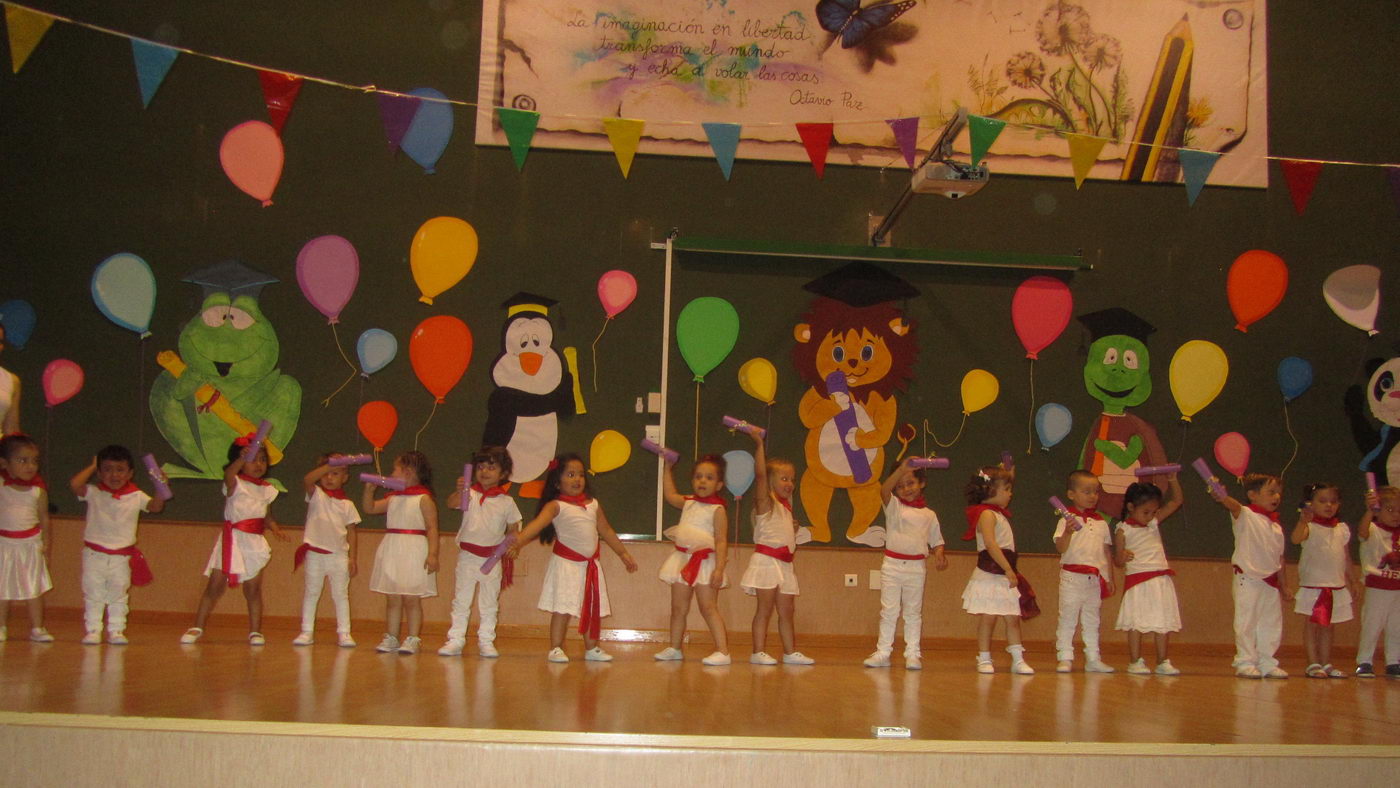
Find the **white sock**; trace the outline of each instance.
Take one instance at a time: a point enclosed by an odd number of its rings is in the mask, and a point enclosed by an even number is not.
[[[989,651],[979,651],[978,654],[978,663],[991,663],[991,655]]]
[[[1014,644],[1006,647],[1007,652],[1012,655],[1014,661],[1023,661],[1023,655],[1025,650],[1023,644]]]

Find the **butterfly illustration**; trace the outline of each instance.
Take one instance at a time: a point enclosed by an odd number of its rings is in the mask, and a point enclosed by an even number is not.
[[[917,0],[903,0],[896,2],[885,0],[865,7],[861,7],[861,0],[819,0],[816,6],[816,14],[821,27],[834,35],[840,36],[843,49],[849,49],[863,42],[870,33],[885,27],[917,4]]]

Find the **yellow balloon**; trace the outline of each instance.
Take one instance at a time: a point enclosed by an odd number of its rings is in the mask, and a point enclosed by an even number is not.
[[[1226,354],[1217,344],[1203,340],[1191,340],[1182,345],[1173,356],[1169,368],[1169,380],[1172,393],[1184,421],[1189,422],[1193,416],[1212,402],[1222,390],[1228,377],[1229,366]]]
[[[769,405],[774,404],[776,395],[777,381],[777,371],[773,364],[767,359],[759,357],[751,359],[743,364],[738,371],[738,379],[742,390],[750,396]]]
[[[619,468],[627,462],[631,453],[631,443],[618,431],[609,429],[599,432],[593,439],[590,449],[590,471],[596,474],[610,471]]]
[[[968,372],[964,377],[961,383],[961,395],[963,406],[963,413],[967,415],[980,410],[995,402],[999,393],[999,380],[987,370],[975,369]]]
[[[421,293],[420,301],[431,305],[435,297],[456,284],[470,271],[478,255],[479,243],[477,233],[469,223],[456,217],[440,216],[427,221],[420,226],[412,241],[410,251],[410,265],[414,279]]]

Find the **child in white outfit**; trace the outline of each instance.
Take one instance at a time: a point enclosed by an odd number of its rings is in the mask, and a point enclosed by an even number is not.
[[[1160,525],[1180,508],[1184,496],[1175,473],[1168,475],[1170,498],[1164,503],[1160,489],[1153,484],[1142,482],[1130,484],[1124,495],[1123,511],[1115,532],[1115,563],[1125,568],[1122,599],[1115,628],[1127,631],[1130,657],[1127,673],[1134,674],[1180,675],[1180,671],[1171,664],[1168,655],[1169,635],[1182,629],[1179,608],[1172,577],[1176,573],[1169,568],[1160,533]],[[1142,656],[1142,633],[1153,633],[1157,662],[1155,670],[1147,666]]]
[[[47,486],[39,472],[39,452],[37,444],[25,434],[13,432],[0,437],[0,643],[7,639],[6,621],[11,600],[25,600],[31,622],[30,641],[51,642],[55,639],[44,627],[44,605],[42,596],[53,587],[46,563],[52,552],[52,533],[49,520]]]
[[[1040,614],[1034,592],[1027,580],[1016,572],[1017,556],[1014,536],[1007,508],[1013,495],[1014,472],[997,466],[983,466],[970,480],[965,489],[968,529],[963,536],[964,541],[976,540],[978,551],[977,565],[962,594],[964,610],[978,619],[977,639],[978,643],[977,672],[987,674],[995,672],[990,653],[991,638],[998,619],[1004,621],[1008,644],[1006,649],[1012,658],[1011,672],[1022,675],[1034,674],[1034,669],[1025,661],[1020,622]]]
[[[795,601],[800,591],[794,569],[794,558],[798,531],[793,516],[791,498],[796,486],[797,475],[794,464],[784,459],[766,459],[763,434],[754,429],[748,433],[755,442],[755,465],[758,470],[753,486],[754,492],[753,528],[754,550],[740,583],[745,592],[756,597],[756,607],[751,627],[752,643],[751,664],[774,665],[779,661],[765,651],[769,623],[775,608],[778,614],[780,639],[783,649],[782,663],[786,664],[811,665],[814,660],[796,649],[795,640]]]
[[[511,456],[505,447],[490,446],[479,449],[472,458],[472,479],[459,478],[457,490],[447,498],[449,509],[460,509],[464,495],[467,503],[456,538],[459,548],[455,572],[455,590],[447,640],[437,653],[442,656],[460,656],[465,648],[466,636],[474,595],[479,609],[478,655],[493,659],[500,655],[494,644],[501,590],[512,585],[513,560],[498,560],[485,575],[482,570],[508,536],[518,535],[523,518],[515,501],[501,484],[509,479],[513,468]]]
[[[422,599],[437,596],[436,573],[439,567],[438,515],[432,488],[432,470],[427,457],[417,450],[403,453],[394,460],[392,477],[403,482],[404,488],[379,499],[374,498],[375,484],[366,484],[362,496],[362,507],[367,514],[387,514],[385,534],[377,549],[370,579],[370,590],[386,596],[386,631],[375,651],[382,653],[416,654],[421,644]],[[400,642],[399,635],[406,608],[407,635]]]
[[[1235,544],[1232,562],[1235,574],[1233,587],[1236,652],[1233,664],[1237,677],[1285,679],[1289,676],[1279,665],[1276,655],[1282,632],[1282,601],[1288,598],[1282,583],[1284,536],[1277,511],[1282,491],[1281,479],[1270,474],[1250,473],[1243,478],[1248,504],[1242,504],[1231,497],[1219,494],[1212,488],[1212,497],[1230,512]]]
[[[1352,588],[1355,583],[1350,571],[1348,549],[1351,535],[1349,526],[1336,517],[1340,508],[1340,489],[1334,484],[1318,483],[1306,486],[1299,520],[1291,535],[1291,543],[1303,545],[1298,567],[1298,587],[1294,612],[1308,616],[1304,626],[1305,647],[1309,663],[1304,674],[1310,678],[1346,678],[1347,674],[1330,663],[1333,625],[1353,619]]]
[[[691,482],[694,495],[684,496],[677,491],[673,473],[673,463],[667,460],[662,478],[664,498],[668,504],[681,510],[680,522],[664,532],[677,549],[667,557],[659,571],[659,579],[670,586],[670,645],[653,656],[658,661],[682,660],[683,656],[681,649],[692,598],[698,599],[699,609],[714,639],[716,651],[701,660],[705,665],[718,666],[731,664],[725,627],[717,607],[718,591],[727,586],[726,567],[728,548],[728,520],[725,501],[719,494],[723,488],[727,461],[717,455],[705,455],[695,462]]]
[[[902,611],[904,621],[905,667],[909,670],[921,670],[922,607],[928,559],[931,550],[936,571],[944,571],[948,565],[938,517],[927,505],[924,496],[927,472],[922,468],[912,468],[910,456],[886,479],[881,488],[885,518],[885,544],[881,575],[881,618],[876,650],[862,662],[867,667],[889,667],[897,622]]]
[[[1060,564],[1057,639],[1057,672],[1066,673],[1072,671],[1073,641],[1076,625],[1080,626],[1086,661],[1085,672],[1112,673],[1115,669],[1102,661],[1099,639],[1100,612],[1103,599],[1112,595],[1114,589],[1112,572],[1113,542],[1106,518],[1095,509],[1102,489],[1098,477],[1089,471],[1076,470],[1069,476],[1066,494],[1071,504],[1069,514],[1058,519],[1053,541],[1061,556]]]
[[[361,520],[358,510],[343,489],[350,475],[347,465],[330,465],[330,460],[344,455],[326,454],[318,458],[317,466],[304,477],[303,484],[308,508],[302,544],[294,555],[294,569],[305,565],[305,591],[302,608],[301,632],[291,643],[298,646],[313,644],[316,613],[323,586],[328,583],[335,610],[338,646],[345,648],[354,648],[349,607],[349,582],[357,573],[357,525]]]
[[[1376,676],[1372,663],[1380,636],[1384,633],[1385,676],[1400,679],[1400,488],[1385,486],[1367,495],[1368,510],[1358,522],[1358,537],[1361,543],[1360,556],[1366,590],[1362,611],[1356,673],[1357,677],[1370,678]]]

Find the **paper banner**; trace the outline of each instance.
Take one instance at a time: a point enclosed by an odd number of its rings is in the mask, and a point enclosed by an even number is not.
[[[822,178],[824,174],[824,169],[833,131],[833,123],[799,123],[795,124],[818,178]]]
[[[390,151],[398,150],[417,110],[419,101],[416,97],[386,94],[380,93],[378,97],[378,105]]]
[[[644,121],[635,119],[617,118],[605,118],[603,122],[607,135],[612,146],[619,166],[624,177],[628,177],[633,159],[637,150],[644,126]]]
[[[1189,149],[1182,149],[1178,152],[1186,187],[1189,205],[1193,205],[1206,182],[1210,173],[1221,154],[1214,152]]]
[[[895,140],[908,166],[912,170],[915,166],[915,158],[917,154],[917,138],[919,123],[919,117],[909,117],[907,118],[889,119],[885,122],[892,128]]]
[[[297,98],[303,81],[300,77],[273,71],[259,70],[258,74],[266,104],[270,124],[280,135]]]
[[[518,171],[522,169],[541,115],[537,112],[504,107],[498,107],[498,119],[505,133]]]
[[[736,123],[706,122],[702,124],[717,161],[726,181],[730,179],[733,164],[741,131],[741,125]]]
[[[988,151],[1005,126],[1005,122],[997,119],[973,115],[968,115],[968,122],[972,164],[976,166]],[[1093,154],[1096,159],[1098,150]]]
[[[144,107],[148,107],[154,95],[162,83],[179,54],[178,50],[158,44],[132,39],[131,43],[142,100]]]
[[[1296,213],[1299,217],[1304,214],[1322,167],[1322,162],[1308,162],[1284,159],[1280,163],[1286,180]]]
[[[21,7],[5,4],[5,15],[13,73],[18,73],[32,52],[37,46],[54,21],[53,17]]]
[[[1078,134],[1067,134],[1066,136],[1077,190],[1081,187],[1106,142],[1106,139]]]

